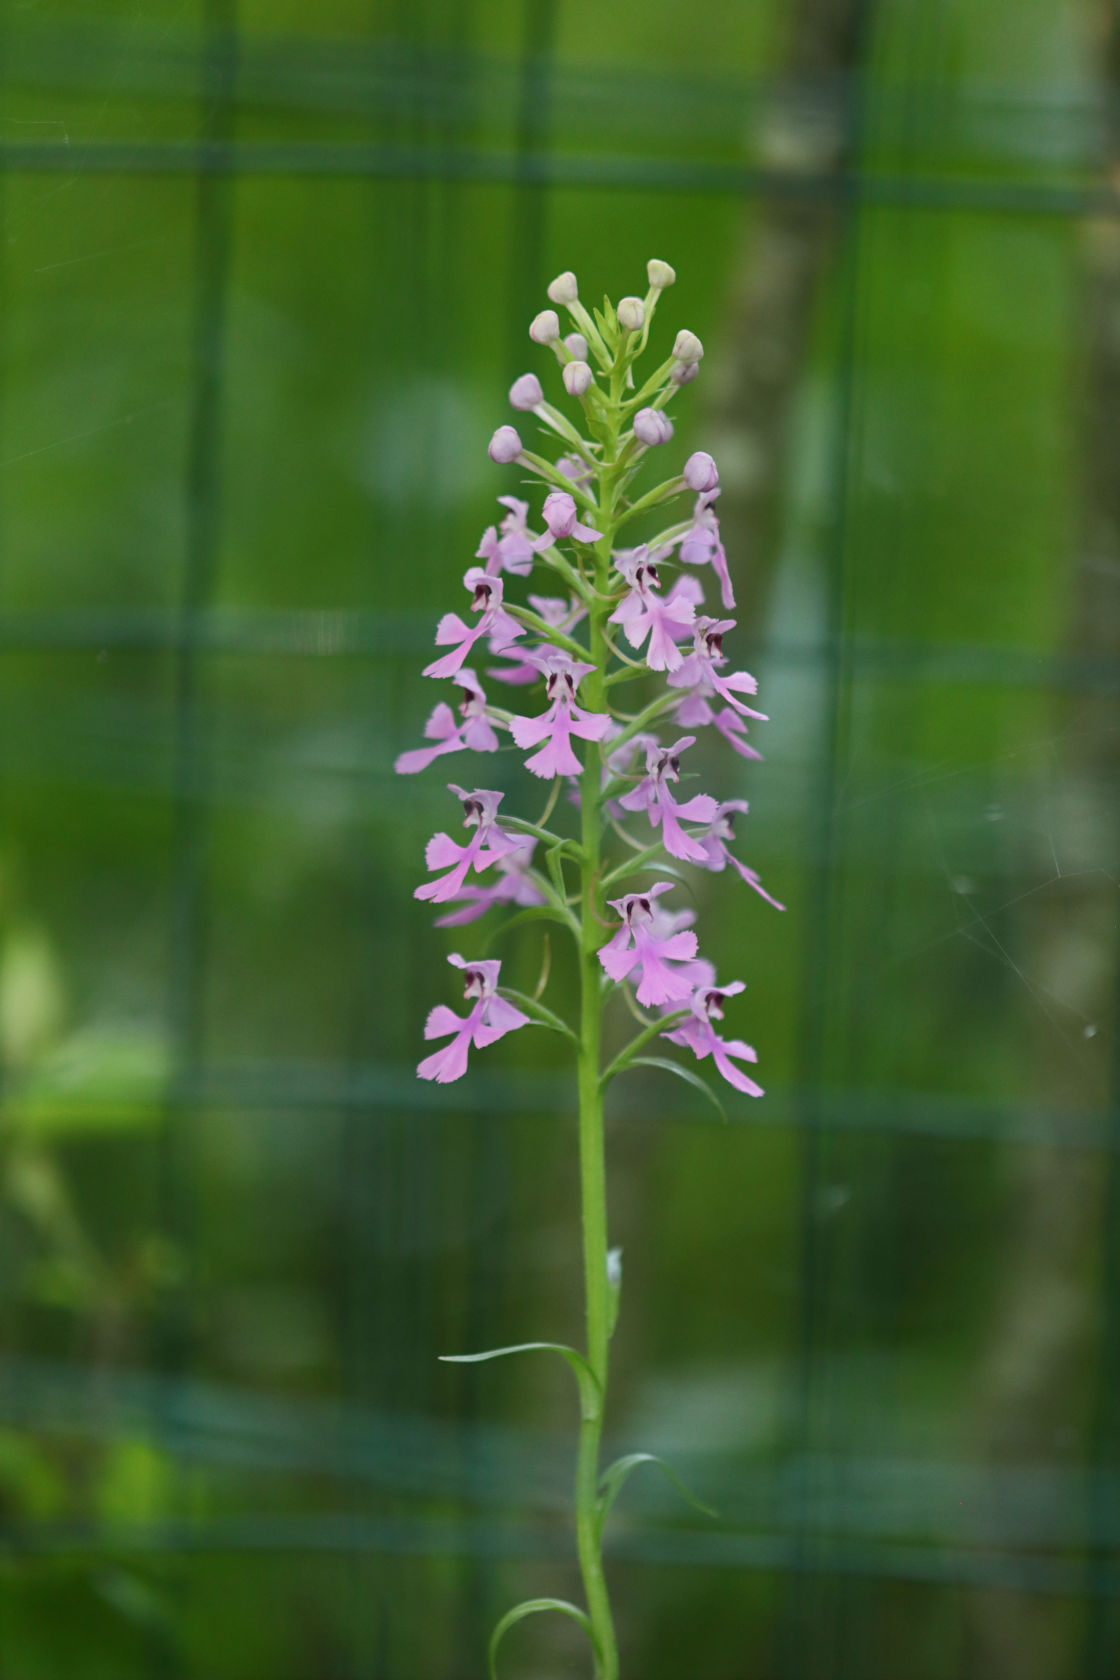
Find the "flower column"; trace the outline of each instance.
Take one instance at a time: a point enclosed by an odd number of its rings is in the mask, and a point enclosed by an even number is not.
[[[757,687],[747,672],[724,673],[723,637],[735,621],[696,615],[705,593],[693,569],[711,566],[725,609],[735,605],[714,507],[719,475],[711,456],[694,454],[681,472],[634,500],[629,486],[650,452],[674,437],[664,407],[697,373],[703,347],[693,333],[681,331],[667,360],[637,389],[632,376],[660,293],[675,278],[667,264],[653,261],[647,298],[626,298],[592,317],[580,302],[574,275],[562,275],[549,289],[550,301],[568,309],[578,330],[562,340],[557,314],[545,309],[529,327],[533,340],[554,350],[568,396],[579,402],[587,435],[547,401],[537,376],[524,374],[509,393],[515,410],[533,414],[567,451],[555,462],[526,449],[514,426],[500,426],[489,443],[494,462],[518,467],[545,485],[542,533],[533,534],[530,502],[504,495],[505,516],[485,533],[465,578],[475,622],[445,613],[435,640],[449,650],[426,667],[426,676],[453,680],[462,695],[459,724],[447,702],[436,705],[424,732],[434,745],[401,753],[396,768],[410,775],[450,752],[497,753],[503,733],[526,753],[525,769],[552,786],[544,814],[534,823],[506,814],[500,791],[449,784],[476,835],[463,846],[441,831],[427,846],[428,869],[447,871],[415,891],[436,904],[459,904],[438,925],[464,925],[498,906],[522,906],[506,926],[543,916],[573,936],[579,953],[580,1009],[578,1031],[539,1001],[533,998],[499,985],[500,961],[450,956],[466,978],[467,1015],[438,1004],[428,1016],[424,1036],[453,1042],[421,1061],[419,1076],[444,1083],[464,1076],[470,1053],[525,1025],[546,1026],[575,1046],[587,1351],[547,1341],[444,1357],[469,1362],[543,1350],[562,1355],[576,1377],[580,1406],[575,1502],[577,1548],[586,1608],[553,1597],[528,1600],[505,1613],[490,1640],[490,1675],[504,1634],[530,1614],[561,1613],[580,1624],[592,1647],[596,1680],[619,1680],[619,1657],[601,1556],[604,1524],[625,1478],[650,1454],[631,1454],[599,1470],[611,1339],[620,1302],[620,1256],[609,1249],[602,1100],[605,1087],[659,1037],[711,1062],[728,1083],[749,1096],[763,1093],[736,1062],[755,1060],[751,1046],[718,1035],[723,1002],[742,991],[742,981],[718,983],[713,965],[698,954],[691,911],[667,908],[668,879],[608,897],[632,877],[669,872],[665,855],[708,870],[734,869],[765,898],[759,878],[730,852],[734,816],[747,802],[699,793],[678,802],[671,790],[696,730],[711,726],[744,760],[760,756],[746,743],[747,719],[762,719],[738,697]],[[690,490],[697,498],[691,516],[633,550],[615,547],[629,521]],[[466,659],[481,661],[483,642],[502,664],[485,666],[484,675],[517,690],[544,679],[546,708],[522,714],[494,705]],[[605,1068],[601,1040],[603,1006],[619,991],[643,1025]],[[634,713],[612,706],[615,685],[651,677],[664,678],[656,696]],[[511,600],[506,588],[538,567],[552,572],[566,594]],[[554,831],[572,820],[565,785],[579,807],[579,839]],[[608,824],[625,845],[621,860],[603,854]],[[691,1069],[661,1061],[710,1097],[719,1102]],[[682,564],[689,568],[662,594],[662,570]],[[629,813],[645,814],[642,839],[624,827]],[[653,731],[663,719],[679,738],[663,743]],[[611,636],[616,629],[638,656],[625,653]],[[467,880],[470,873],[497,877],[484,887]]]

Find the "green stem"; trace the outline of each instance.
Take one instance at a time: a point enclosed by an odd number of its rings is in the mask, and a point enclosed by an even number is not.
[[[596,1639],[596,1680],[619,1680],[617,1645],[602,1559],[599,1513],[599,1458],[608,1376],[609,1341],[612,1324],[612,1300],[607,1271],[607,1206],[601,1063],[602,972],[597,953],[602,940],[601,821],[602,748],[589,743],[580,785],[581,819],[580,985],[581,1011],[578,1075],[580,1162],[588,1362],[599,1386],[594,1412],[581,1418],[575,1492],[577,1547],[588,1613]],[[595,667],[585,680],[588,710],[606,710],[606,670],[609,654],[604,625],[611,603],[605,600],[615,526],[615,458],[619,423],[616,393],[612,390],[610,438],[599,473],[598,528],[603,534],[594,551],[598,597],[589,611],[589,662]]]

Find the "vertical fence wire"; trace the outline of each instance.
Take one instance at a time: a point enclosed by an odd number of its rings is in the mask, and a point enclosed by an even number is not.
[[[199,126],[200,167],[196,178],[190,404],[184,477],[185,533],[174,690],[170,991],[168,1006],[171,1071],[161,1167],[161,1195],[166,1233],[178,1257],[183,1281],[170,1297],[156,1330],[158,1364],[167,1375],[181,1377],[190,1372],[194,1349],[195,1287],[199,1276],[196,1137],[199,1110],[194,1099],[203,1058],[208,809],[204,613],[213,599],[220,529],[221,427],[234,185],[231,171],[207,169],[202,163],[203,144],[228,153],[234,137],[238,45],[236,0],[206,0],[203,16],[204,44]],[[180,1466],[191,1461],[175,1450],[180,1429],[173,1383],[161,1385],[157,1431]],[[170,1674],[186,1673],[181,1663]]]
[[[857,377],[861,204],[857,193],[841,203],[835,342],[835,394],[828,468],[830,521],[827,540],[824,621],[820,660],[825,705],[819,733],[809,856],[814,860],[803,965],[805,988],[799,1035],[799,1072],[801,1145],[795,1389],[790,1448],[802,1467],[792,1524],[790,1564],[779,1625],[779,1673],[787,1680],[802,1680],[821,1648],[822,1576],[816,1507],[821,1496],[813,1451],[823,1408],[819,1402],[823,1341],[827,1333],[829,1246],[821,1219],[821,1198],[827,1167],[827,1117],[818,1097],[826,1075],[826,1051],[833,979],[832,948],[836,913],[836,866],[839,853],[838,790],[842,781],[852,658],[845,625],[852,454]],[[865,89],[871,47],[874,0],[863,0],[857,11],[856,45],[845,124],[845,155],[850,173],[858,179],[866,128]]]

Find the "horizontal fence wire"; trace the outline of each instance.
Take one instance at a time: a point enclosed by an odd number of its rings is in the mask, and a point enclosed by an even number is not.
[[[455,1422],[325,1400],[284,1398],[190,1378],[166,1378],[122,1368],[98,1383],[97,1404],[90,1405],[88,1372],[62,1362],[0,1358],[0,1421],[61,1440],[106,1442],[143,1435],[152,1416],[173,1405],[176,1419],[173,1453],[183,1461],[224,1471],[356,1482],[367,1496],[462,1501],[469,1514],[388,1516],[371,1511],[206,1516],[206,1520],[0,1523],[0,1552],[69,1553],[103,1549],[182,1552],[265,1550],[563,1556],[569,1542],[563,1522],[569,1503],[569,1444],[564,1436],[518,1426]],[[935,1458],[795,1453],[756,1463],[712,1451],[672,1448],[674,1460],[692,1486],[718,1496],[722,1520],[718,1529],[677,1524],[674,1490],[649,1483],[641,1494],[641,1527],[620,1526],[609,1547],[617,1558],[701,1567],[789,1568],[797,1562],[789,1531],[803,1485],[825,1485],[814,1524],[832,1552],[823,1567],[860,1574],[1057,1594],[1120,1592],[1120,1579],[1106,1574],[1090,1585],[1082,1538],[1083,1473],[1079,1467],[1048,1464],[989,1465]],[[1096,1540],[1104,1548],[1120,1544],[1120,1471],[1098,1470],[1113,1517]],[[515,1486],[535,1516],[512,1522],[485,1516],[487,1508],[505,1508]]]
[[[358,179],[455,181],[465,183],[764,197],[801,201],[807,204],[887,207],[1073,217],[1120,215],[1120,193],[1110,185],[1070,185],[972,179],[932,179],[846,172],[800,173],[686,160],[447,150],[340,143],[237,143],[226,146],[155,142],[86,142],[72,148],[53,143],[10,143],[0,146],[0,168],[9,174],[115,175],[354,178]]]

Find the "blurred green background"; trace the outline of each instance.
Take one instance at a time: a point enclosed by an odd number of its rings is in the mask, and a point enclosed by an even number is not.
[[[609,1563],[629,1680],[1114,1680],[1120,1672],[1120,1115],[1117,1044],[1120,713],[1120,7],[1115,0],[615,0],[39,0],[0,9],[0,1279],[0,1677],[11,1680],[478,1680],[488,1627],[517,1596],[578,1593],[568,1515],[574,1411],[567,1381],[544,1361],[441,1367],[437,1353],[581,1333],[574,1097],[562,1054],[534,1033],[505,1042],[450,1091],[414,1080],[426,1010],[455,996],[442,957],[465,944],[412,899],[426,837],[448,819],[443,774],[394,779],[434,700],[419,668],[508,478],[485,455],[511,376],[546,363],[524,334],[553,273],[574,267],[586,294],[641,292],[649,255],[677,266],[655,342],[688,324],[708,345],[701,378],[680,400],[677,445],[715,453],[741,624],[734,650],[761,680],[763,765],[711,754],[712,786],[752,801],[739,850],[790,908],[783,918],[724,876],[696,886],[704,949],[750,986],[731,1023],[758,1047],[766,1097],[720,1120],[677,1081],[633,1075],[615,1090],[610,1125],[612,1235],[627,1257],[608,1445],[664,1451],[722,1516],[708,1523],[655,1479],[631,1483],[614,1524]],[[577,1630],[553,1617],[511,1635],[503,1672],[548,1680],[587,1674]],[[528,928],[501,952],[519,984],[536,978],[541,937]]]

